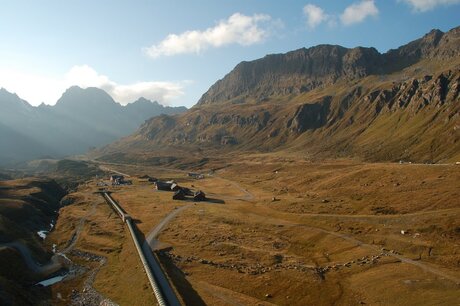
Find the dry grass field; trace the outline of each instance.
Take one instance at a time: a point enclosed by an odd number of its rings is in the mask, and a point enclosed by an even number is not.
[[[58,305],[68,305],[73,301],[77,300],[87,304],[94,304],[94,300],[99,301],[91,295],[93,289],[102,294],[106,298],[113,300],[122,305],[151,305],[154,301],[147,280],[144,275],[133,244],[126,232],[123,223],[109,207],[100,195],[94,193],[97,189],[92,181],[86,185],[80,186],[78,191],[69,195],[74,201],[71,205],[61,208],[60,215],[55,229],[47,240],[48,244],[57,244],[57,249],[65,254],[78,267],[73,267],[76,271],[75,276],[67,278],[62,282],[52,286],[52,303]],[[81,296],[76,299],[76,290]]]
[[[111,187],[112,195],[134,219],[141,235],[146,236],[169,214],[185,206],[160,232],[159,258],[185,305],[457,305],[460,298],[460,185],[460,167],[453,165],[380,164],[364,164],[349,160],[313,162],[293,156],[253,155],[212,165],[217,171],[202,170],[206,178],[198,180],[187,177],[186,172],[145,166],[109,165],[104,167],[131,174],[132,186]],[[153,296],[130,239],[120,220],[99,195],[93,194],[97,189],[95,181],[91,181],[70,196],[76,198],[74,203],[62,209],[56,230],[49,241],[63,250],[74,232],[81,230],[73,248],[103,256],[108,260],[95,275],[93,287],[105,297],[121,305],[149,305],[153,303]],[[181,186],[202,190],[213,200],[209,202],[173,201],[171,192],[154,190],[152,184],[139,177],[145,174],[162,179],[175,179]],[[73,287],[81,292],[90,274],[99,264],[89,262],[80,265],[91,267],[89,271],[52,287],[56,302],[67,303]],[[82,259],[68,256],[77,262]]]

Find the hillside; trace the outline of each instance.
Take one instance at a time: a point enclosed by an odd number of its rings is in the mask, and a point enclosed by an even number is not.
[[[105,91],[95,88],[83,89],[75,86],[68,89],[57,102],[54,106],[41,105],[35,108],[15,95],[0,88],[0,106],[2,110],[0,114],[0,164],[5,165],[46,156],[59,157],[86,152],[89,148],[107,144],[120,137],[128,135],[147,119],[162,114],[174,114],[185,111],[185,107],[165,107],[157,103],[142,98],[125,106],[115,102]]]
[[[233,71],[217,82],[207,91],[193,108],[183,114],[174,116],[160,116],[146,121],[136,133],[104,148],[97,153],[104,159],[110,160],[151,158],[161,148],[164,152],[166,146],[183,151],[194,149],[229,151],[250,151],[269,152],[274,150],[300,152],[306,156],[327,157],[356,157],[372,161],[389,161],[440,162],[460,160],[459,112],[460,70],[460,28],[455,28],[445,33],[435,29],[424,36],[397,49],[381,54],[372,48],[348,48],[325,45],[293,51],[285,54],[269,55],[256,61],[239,63]]]
[[[65,195],[65,191],[54,181],[44,179],[26,178],[28,179],[0,181],[0,255],[2,259],[0,263],[0,305],[25,305],[34,304],[47,296],[47,291],[32,285],[60,269],[59,265],[47,264],[52,256],[51,252],[45,247],[40,236],[48,232],[57,218],[61,198]],[[32,259],[27,260],[25,254],[29,254]]]

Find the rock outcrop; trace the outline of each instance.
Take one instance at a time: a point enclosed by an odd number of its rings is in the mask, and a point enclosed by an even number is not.
[[[243,62],[239,64],[221,80],[217,81],[198,101],[198,105],[224,102],[242,96],[253,96],[259,99],[273,95],[299,94],[317,88],[331,85],[341,80],[347,81],[359,79],[371,75],[378,75],[387,74],[404,69],[424,59],[450,59],[456,57],[460,54],[460,26],[446,33],[437,30],[433,30],[421,38],[414,41],[395,50],[391,50],[381,55],[376,49],[359,47],[351,49],[333,45],[320,45],[308,49],[304,48],[283,54],[268,55],[261,59],[249,62]]]
[[[134,135],[103,149],[100,154],[110,154],[134,147],[147,151],[166,146],[182,147],[186,150],[197,146],[201,149],[268,151],[289,149],[320,156],[333,157],[357,157],[375,161],[389,161],[410,160],[422,162],[452,161],[460,158],[460,104],[459,100],[460,76],[460,28],[444,33],[434,29],[422,38],[381,55],[373,48],[361,48],[347,49],[342,47],[325,45],[278,55],[270,55],[255,61],[241,63],[223,79],[215,83],[202,97],[197,105],[182,115],[157,117],[147,121]]]

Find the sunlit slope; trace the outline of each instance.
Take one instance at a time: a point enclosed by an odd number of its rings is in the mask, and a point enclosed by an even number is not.
[[[98,154],[110,159],[148,158],[149,153],[170,147],[173,151],[194,149],[226,151],[255,151],[291,150],[313,156],[328,157],[347,157],[352,156],[374,161],[390,161],[444,162],[460,160],[459,123],[460,57],[459,46],[460,29],[456,28],[446,33],[432,31],[420,39],[381,55],[373,49],[360,48],[348,49],[336,46],[320,46],[242,63],[205,93],[197,105],[184,114],[173,116],[160,116],[147,121],[136,133],[102,149]]]

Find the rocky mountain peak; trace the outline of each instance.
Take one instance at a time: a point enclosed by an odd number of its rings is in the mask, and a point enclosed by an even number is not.
[[[289,52],[285,54],[273,54],[254,61],[240,63],[228,74],[224,78],[215,83],[201,98],[197,104],[201,105],[230,100],[241,95],[257,93],[259,97],[274,95],[305,92],[321,86],[326,86],[334,83],[339,79],[344,78],[348,79],[359,78],[374,73],[380,69],[382,62],[381,56],[375,48],[367,48],[361,47],[350,49],[335,45],[320,45],[308,49],[304,48]]]
[[[37,107],[33,107],[15,94],[10,93],[4,89],[0,89],[0,165],[41,157],[45,155],[60,157],[71,154],[84,153],[88,148],[107,144],[120,137],[125,136],[133,132],[147,119],[162,114],[175,114],[185,111],[186,107],[166,107],[146,99],[139,99],[137,103],[131,103],[125,107],[114,101],[108,93],[98,88],[88,88],[84,89],[77,86],[73,86],[66,90],[55,105],[41,105]]]
[[[27,110],[32,108],[32,106],[27,102],[19,97],[16,93],[12,93],[7,90],[4,88],[0,88],[0,106],[18,110],[20,109],[23,110]]]
[[[237,152],[253,151],[272,152],[276,150],[331,157],[357,157],[375,161],[389,161],[410,160],[424,162],[459,160],[460,144],[458,129],[460,87],[459,52],[459,42],[460,32],[458,28],[445,33],[435,30],[397,49],[381,54],[375,48],[357,47],[351,49],[334,45],[323,45],[295,50],[284,54],[271,54],[257,60],[240,63],[221,80],[217,81],[201,98],[197,107],[177,116],[159,116],[146,121],[135,134],[105,148],[102,154],[144,159],[151,152],[170,147],[174,150],[217,150]]]
[[[144,97],[140,97],[135,101],[127,105],[152,105],[152,104],[156,106],[160,106],[160,104],[156,101],[152,101]]]
[[[427,44],[432,44],[430,45],[435,46],[437,45],[444,34],[444,32],[443,32],[438,29],[433,29],[422,37],[422,40]]]
[[[245,100],[248,96],[260,101],[269,96],[277,95],[296,94],[331,85],[341,80],[355,80],[371,75],[378,75],[391,73],[403,69],[424,59],[448,59],[460,55],[460,28],[455,28],[446,33],[436,29],[431,31],[422,37],[396,49],[381,54],[374,48],[358,47],[351,49],[336,45],[319,45],[307,49],[303,48],[283,54],[271,54],[257,60],[240,63],[228,74],[221,80],[217,81],[200,99],[197,104],[202,105],[231,101],[235,99]]]
[[[143,97],[140,97],[140,98],[133,102],[134,103],[153,103],[152,101],[147,99]]]
[[[72,86],[66,90],[56,104],[56,108],[67,107],[87,107],[104,104],[107,105],[115,105],[116,103],[108,93],[101,89],[94,87],[82,88],[78,86]]]

